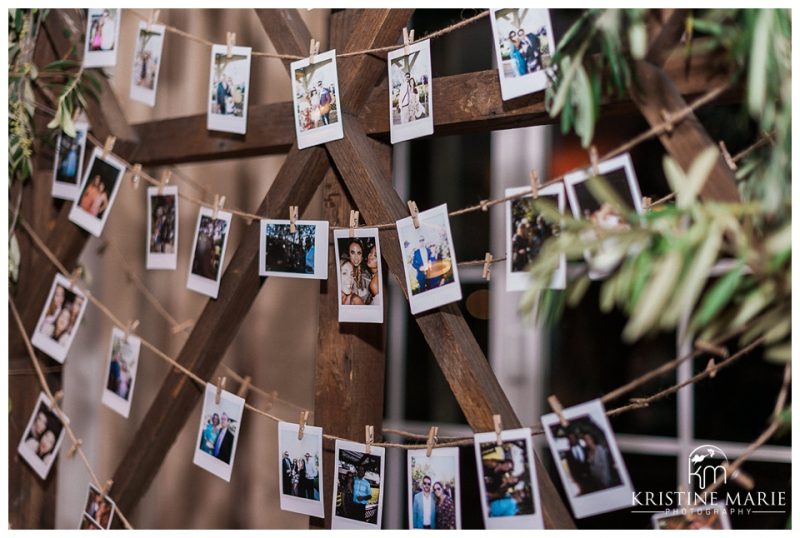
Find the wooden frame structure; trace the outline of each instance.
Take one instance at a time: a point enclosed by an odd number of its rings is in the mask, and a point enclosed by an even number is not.
[[[118,140],[114,150],[130,161],[148,166],[286,153],[286,160],[256,214],[274,217],[287,214],[290,204],[305,208],[318,188],[323,188],[325,218],[344,224],[351,208],[359,210],[366,225],[392,221],[407,215],[407,209],[391,185],[391,149],[388,143],[386,57],[358,55],[338,59],[345,138],[300,151],[295,143],[291,102],[251,105],[246,136],[210,136],[205,127],[206,114],[129,125],[106,80],[100,98],[86,110],[97,139],[113,133]],[[381,425],[384,376],[383,327],[337,323],[337,291],[329,282],[321,283],[320,331],[315,393],[316,421],[328,433],[360,440],[364,424]],[[493,430],[492,414],[500,414],[506,428],[521,426],[456,303],[415,316],[417,322],[471,427],[476,431]],[[211,378],[265,280],[258,276],[258,223],[249,223],[222,279],[218,299],[208,301],[177,359],[203,379]],[[433,79],[436,104],[434,136],[550,123],[541,92],[503,103],[495,69]],[[664,53],[680,37],[685,12],[665,10],[654,28],[649,57],[637,67],[642,84],[633,101],[603,103],[605,113],[629,112],[638,108],[651,125],[663,121],[663,113],[685,108],[685,98],[726,82],[726,73],[718,71],[713,57],[694,60],[691,75],[684,72],[683,62]],[[149,487],[164,458],[203,393],[179,371],[168,373],[135,438],[139,441],[126,452],[114,474],[113,496],[124,512],[131,512]],[[55,210],[50,194],[50,169],[40,156],[34,180],[22,188],[22,213],[67,268],[75,267],[88,235],[68,222],[69,203]],[[408,9],[337,10],[330,17],[330,45],[341,53],[396,44],[413,11]],[[41,482],[14,463],[17,434],[9,432],[10,518],[14,528],[54,527],[54,479]],[[25,298],[22,313],[27,330],[32,330],[56,271],[21,235],[23,273],[14,295]],[[305,56],[311,36],[295,9],[256,10],[261,23],[278,53]],[[63,55],[71,46],[61,29],[81,27],[75,10],[54,10],[48,18],[35,55],[39,65]],[[660,138],[668,151],[684,166],[692,160],[696,148],[713,143],[693,115]],[[545,524],[549,528],[573,528],[574,522],[537,457],[537,467]],[[34,376],[9,385],[13,405],[12,422],[25,423],[38,393]],[[721,157],[702,193],[711,198],[729,200],[738,198],[732,174]],[[403,282],[402,261],[395,230],[380,231],[383,259],[393,276]],[[11,332],[9,369],[31,369],[19,338]],[[325,443],[325,468],[333,469],[332,444]],[[464,100],[442,98],[456,88]],[[60,387],[58,368],[49,381]],[[326,480],[326,498],[330,499],[331,482]],[[329,520],[312,522],[312,526],[330,525]],[[37,117],[40,127],[48,119]]]

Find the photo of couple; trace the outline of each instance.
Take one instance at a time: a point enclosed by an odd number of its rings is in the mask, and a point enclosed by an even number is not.
[[[460,497],[458,489],[458,448],[440,448],[432,451],[429,458],[424,450],[412,450],[408,452],[409,480],[409,527],[413,529],[436,529],[445,530],[460,529]]]
[[[242,134],[246,133],[246,126],[251,56],[251,49],[247,47],[231,47],[229,54],[227,45],[212,45],[210,72],[207,125],[208,130],[214,130]]]
[[[299,149],[338,139],[343,137],[335,51],[331,50],[315,55],[313,62],[306,58],[291,63],[292,92],[293,94],[295,127]]]
[[[115,509],[115,503],[92,485],[90,485],[82,520],[87,525],[86,528],[109,529],[111,524]]]
[[[56,145],[56,152],[54,164],[52,196],[73,201],[77,196],[79,191],[79,184],[82,170],[88,124],[79,120],[75,125],[75,136],[71,137],[63,131],[59,133]]]
[[[334,518],[332,528],[380,528],[382,511],[381,502],[384,448],[380,447],[371,447],[371,454],[366,454],[364,445],[346,441],[336,440],[336,464],[337,468],[334,494],[335,502]]]
[[[424,40],[403,48],[390,52],[388,56],[390,89],[389,99],[391,142],[396,143],[433,133],[433,118],[431,81],[430,40]]]
[[[305,425],[302,438],[299,440],[299,424],[279,422],[279,458],[281,502],[281,509],[324,518],[324,509],[322,497],[322,428]]]
[[[214,412],[210,415],[206,415],[205,424],[202,434],[202,439],[200,445],[200,449],[227,464],[231,462],[230,461],[236,430],[236,426],[226,412]]]
[[[495,52],[501,86],[503,100],[509,99],[544,89],[547,85],[546,69],[550,63],[550,57],[555,46],[548,10],[528,8],[491,9],[491,19],[495,44]]]
[[[51,401],[42,391],[39,397],[19,444],[18,452],[42,479],[46,478],[58,453],[65,431],[64,426],[57,414],[50,409]]]
[[[101,149],[95,148],[89,168],[84,176],[78,197],[70,212],[69,218],[74,222],[94,235],[99,237],[107,220],[110,209],[114,201],[125,170],[125,166],[110,155],[103,158]]]
[[[134,388],[138,366],[138,359],[141,343],[140,339],[132,335],[126,335],[122,329],[115,326],[112,330],[109,351],[107,381],[102,397],[102,402],[113,410],[127,419],[131,405],[131,398]]]
[[[71,287],[70,281],[61,274],[57,274],[52,285],[48,299],[38,321],[32,340],[32,344],[59,362],[63,363],[78,328],[86,306],[86,299],[82,293],[76,289]]]
[[[217,387],[210,383],[206,387],[204,399],[193,462],[197,465],[227,481],[230,481],[241,424],[244,407],[244,399],[221,389],[217,403]]]

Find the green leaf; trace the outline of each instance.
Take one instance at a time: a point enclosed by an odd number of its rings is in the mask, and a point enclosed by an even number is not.
[[[731,324],[732,328],[740,326],[748,321],[766,307],[774,299],[774,285],[769,280],[766,283],[751,291],[746,297]]]
[[[771,31],[774,9],[759,9],[757,13],[749,61],[747,95],[748,108],[752,116],[760,118],[763,114],[769,80],[767,74],[769,49],[772,38]]]
[[[764,355],[766,360],[777,363],[788,363],[791,359],[791,341],[786,343],[770,347],[766,350]]]
[[[670,294],[674,292],[674,288],[683,260],[679,251],[671,251],[657,263],[653,278],[649,282],[623,332],[623,338],[628,341],[636,340],[653,327],[668,300]]]
[[[578,68],[572,88],[572,100],[576,107],[575,122],[575,132],[580,136],[582,147],[588,147],[591,142],[593,137],[595,120],[594,115],[594,104],[592,87],[589,78],[584,68],[581,64]]]
[[[81,66],[80,62],[73,60],[66,59],[55,61],[48,64],[42,69],[45,71],[62,71]]]
[[[645,26],[643,23],[639,22],[631,26],[629,30],[628,36],[630,44],[630,51],[634,59],[640,60],[644,58],[647,51],[647,34]]]
[[[21,254],[18,241],[17,242],[16,234],[12,234],[9,240],[9,250],[8,254],[9,266],[9,276],[14,283],[18,282],[19,269],[21,257]]]
[[[568,306],[573,307],[579,304],[591,284],[591,281],[588,276],[584,274],[580,278],[573,282],[571,286],[568,287],[566,300]]]
[[[668,156],[664,156],[664,169],[667,179],[676,195],[678,209],[685,209],[694,203],[707,178],[717,161],[719,152],[715,146],[708,146],[693,160],[688,172],[684,172],[678,163]]]

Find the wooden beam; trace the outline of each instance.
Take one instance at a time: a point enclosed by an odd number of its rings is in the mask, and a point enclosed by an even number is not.
[[[685,31],[686,19],[689,13],[689,9],[660,9],[663,20],[658,31],[652,38],[649,43],[646,58],[648,62],[658,66],[663,66],[670,54],[674,52],[673,48],[680,44],[680,39]],[[651,31],[647,31],[649,35],[653,35]]]

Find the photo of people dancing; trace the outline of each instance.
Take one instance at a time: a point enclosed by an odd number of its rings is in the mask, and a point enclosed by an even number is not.
[[[303,274],[315,274],[315,242],[316,226],[297,224],[295,233],[291,233],[290,224],[268,224],[265,231],[266,237],[265,267],[267,271],[273,271]]]
[[[574,496],[580,496],[618,486],[623,483],[602,428],[593,421],[591,417],[585,416],[574,419],[570,419],[569,426],[565,428],[559,424],[551,427],[554,437],[562,447],[559,451],[561,462],[567,473]]]
[[[194,274],[213,280],[217,279],[222,262],[221,258],[222,254],[222,249],[225,239],[227,231],[227,222],[222,219],[212,219],[212,217],[203,215],[200,220],[191,272]]]
[[[370,237],[338,239],[340,258],[339,262],[341,275],[341,305],[381,305],[380,283],[378,269],[379,260],[377,254],[375,238]]]

